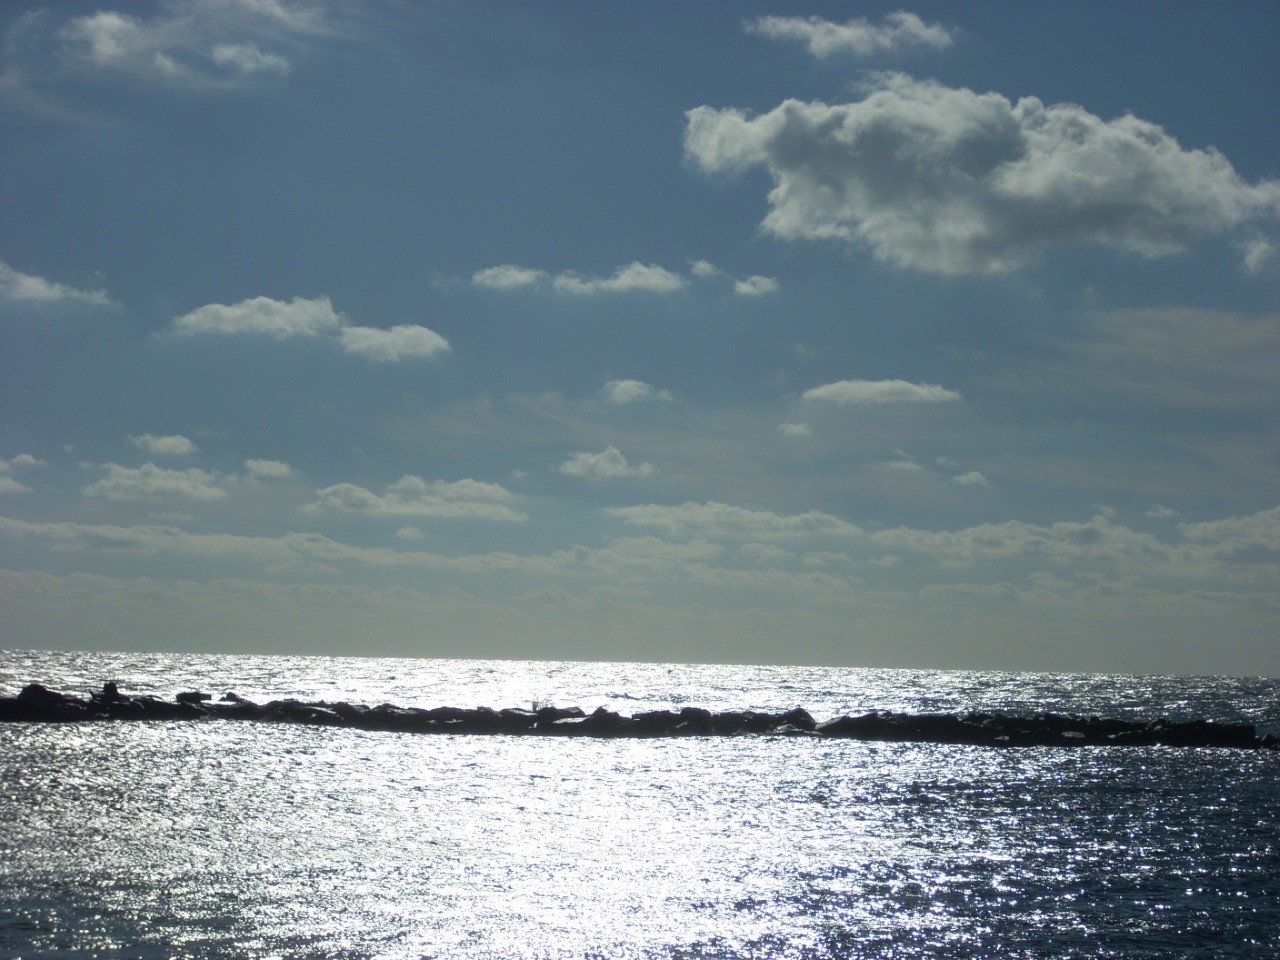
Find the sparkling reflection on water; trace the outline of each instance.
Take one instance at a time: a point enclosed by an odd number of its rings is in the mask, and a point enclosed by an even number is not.
[[[1008,750],[787,739],[603,741],[409,735],[224,723],[1,727],[0,946],[9,955],[73,956],[614,957],[1010,957],[1273,956],[1280,923],[1280,818],[1275,755],[1209,750]]]

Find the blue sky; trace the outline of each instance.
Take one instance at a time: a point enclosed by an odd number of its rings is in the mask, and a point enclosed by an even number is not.
[[[1280,14],[1275,4],[1037,4],[315,3],[280,0],[178,0],[162,3],[9,3],[0,14],[0,589],[4,646],[804,663],[1104,671],[1280,674],[1280,74],[1273,55]]]

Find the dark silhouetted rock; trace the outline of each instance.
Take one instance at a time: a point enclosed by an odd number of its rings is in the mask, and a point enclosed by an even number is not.
[[[151,695],[128,697],[110,681],[87,700],[53,691],[38,683],[29,684],[15,697],[0,697],[0,722],[67,722],[113,720],[226,720],[259,721],[419,733],[617,737],[657,737],[783,735],[896,742],[918,742],[996,747],[1209,747],[1239,749],[1280,749],[1280,737],[1259,735],[1254,726],[1200,721],[1175,722],[1165,719],[1149,722],[1043,713],[1025,717],[975,711],[961,715],[878,712],[834,718],[818,723],[801,707],[777,715],[752,711],[712,711],[698,707],[644,711],[628,717],[600,707],[588,715],[579,708],[542,707],[537,710],[447,707],[413,708],[384,704],[373,707],[358,704],[275,700],[261,706],[230,692],[214,703],[210,694],[194,691],[180,693],[170,702]]]

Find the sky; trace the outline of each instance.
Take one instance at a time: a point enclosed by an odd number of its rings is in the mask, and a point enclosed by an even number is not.
[[[1280,676],[1280,7],[1273,3],[763,3],[200,0],[17,3],[0,13],[0,647],[714,662]]]

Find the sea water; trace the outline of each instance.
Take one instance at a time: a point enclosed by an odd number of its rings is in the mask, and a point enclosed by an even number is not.
[[[1280,753],[1161,748],[988,748],[772,737],[613,740],[400,734],[276,724],[146,723],[0,724],[0,957],[61,957],[820,958],[1274,957],[1280,955]],[[112,679],[128,694],[234,690],[257,701],[282,697],[420,706],[604,706],[624,713],[689,705],[779,711],[802,705],[819,718],[870,710],[1052,712],[1246,722],[1280,733],[1280,681],[1263,679],[1122,677],[777,667],[8,652],[0,655],[0,693],[11,695],[28,681],[83,694]]]

